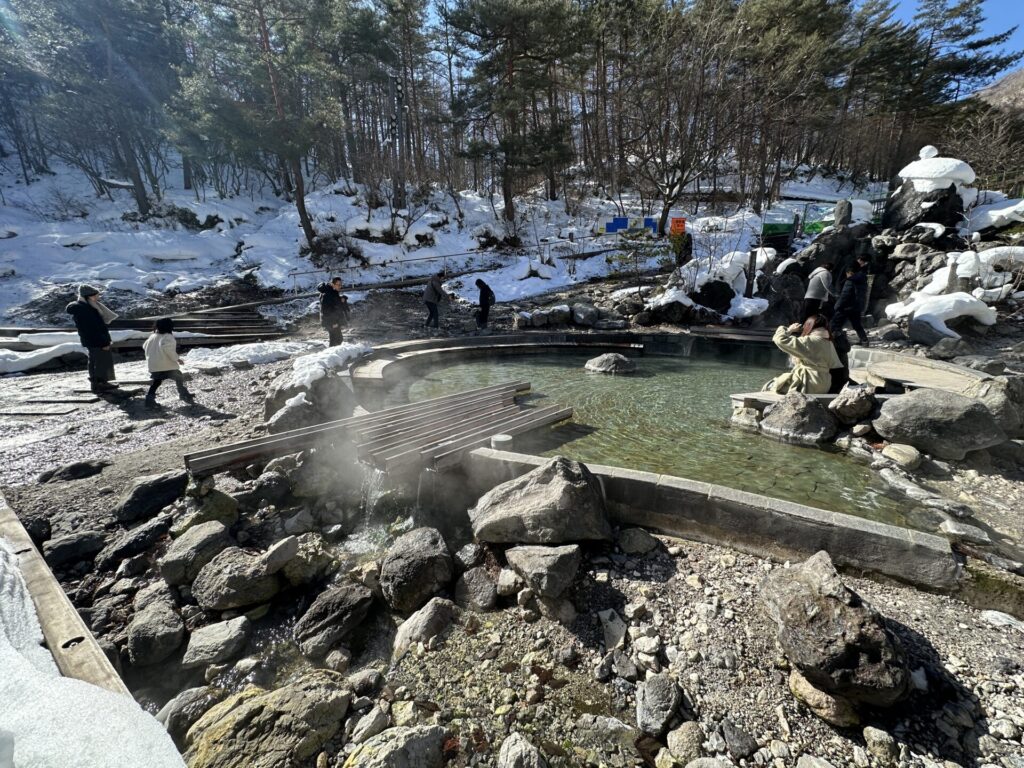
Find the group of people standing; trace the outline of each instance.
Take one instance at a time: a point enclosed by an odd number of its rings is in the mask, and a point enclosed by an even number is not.
[[[439,328],[439,303],[443,301],[449,301],[450,297],[443,288],[444,270],[431,276],[424,290],[423,297],[428,313],[424,326],[428,328]],[[483,279],[476,279],[475,284],[479,292],[478,303],[478,309],[474,315],[478,329],[483,329],[487,327],[490,309],[496,302],[496,297],[493,291]]]
[[[328,346],[337,346],[343,342],[343,327],[348,323],[350,316],[350,308],[347,295],[341,293],[343,283],[341,277],[334,277],[330,281],[319,284],[317,288],[320,295],[319,306],[321,324],[328,333]],[[443,285],[445,271],[440,271],[430,276],[424,289],[423,298],[427,311],[424,327],[437,329],[440,325],[439,304],[451,300]],[[481,279],[476,279],[475,284],[479,292],[478,308],[474,316],[478,328],[483,329],[488,326],[490,309],[496,302],[495,292]]]
[[[116,379],[112,340],[109,329],[110,325],[118,316],[101,302],[99,289],[84,284],[79,287],[77,300],[67,304],[66,312],[72,316],[82,346],[86,348],[88,359],[88,373],[91,391],[96,394],[107,395],[119,391]],[[145,400],[145,405],[151,408],[156,407],[156,392],[164,381],[170,380],[175,383],[180,399],[190,405],[195,405],[195,398],[187,389],[173,333],[174,327],[172,318],[166,317],[156,320],[152,333],[144,342],[143,348],[150,377],[150,384]]]
[[[810,273],[802,307],[803,322],[778,327],[772,339],[776,346],[790,357],[793,364],[791,370],[776,377],[766,384],[763,389],[781,394],[794,391],[810,394],[838,393],[849,380],[848,352],[852,349],[844,328],[848,321],[857,335],[859,345],[868,346],[869,342],[861,320],[868,297],[868,259],[859,256],[845,271],[845,278],[837,294],[832,288],[833,263],[824,263]]]

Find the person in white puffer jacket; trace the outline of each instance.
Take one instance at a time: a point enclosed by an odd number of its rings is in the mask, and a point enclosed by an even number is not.
[[[834,265],[830,262],[826,262],[811,272],[808,279],[808,283],[803,302],[802,312],[805,319],[811,318],[821,313],[824,305],[828,302],[829,298],[835,296],[831,289],[832,279],[831,271]]]
[[[143,347],[152,381],[145,399],[145,406],[152,408],[157,406],[155,398],[156,392],[162,382],[169,379],[175,382],[180,399],[189,405],[195,405],[195,397],[186,389],[184,376],[180,369],[181,363],[176,350],[176,342],[173,335],[173,320],[169,318],[161,318],[156,322],[154,331],[145,341]]]

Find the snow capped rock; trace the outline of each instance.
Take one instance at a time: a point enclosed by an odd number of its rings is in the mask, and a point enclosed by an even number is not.
[[[912,162],[899,172],[899,176],[906,180],[912,180],[917,191],[924,192],[947,188],[951,185],[956,185],[958,189],[962,186],[970,185],[975,181],[976,175],[972,167],[962,160],[931,155]]]
[[[891,304],[886,307],[885,314],[891,320],[911,316],[916,320],[926,323],[943,335],[954,338],[960,338],[959,334],[947,327],[946,321],[965,316],[972,317],[983,325],[994,325],[996,321],[996,311],[974,296],[961,292],[936,296],[932,296],[919,292],[912,294],[908,302]]]

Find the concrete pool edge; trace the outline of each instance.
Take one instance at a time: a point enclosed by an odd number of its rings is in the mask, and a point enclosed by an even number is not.
[[[411,367],[435,364],[441,360],[445,362],[496,356],[540,354],[567,350],[585,352],[632,351],[645,355],[688,355],[694,341],[701,339],[771,347],[770,338],[763,333],[739,330],[710,332],[702,327],[674,332],[647,332],[618,331],[600,332],[573,331],[551,332],[528,332],[488,336],[471,336],[394,342],[377,346],[371,352],[353,363],[349,370],[353,385],[375,388],[387,387],[399,380]]]
[[[831,511],[823,510],[748,492],[672,476],[595,464],[586,465],[599,478],[614,522],[621,525],[635,525],[712,544],[725,545],[750,554],[781,560],[803,559],[820,550],[827,550],[838,567],[885,576],[926,589],[947,592],[958,590],[964,579],[963,563],[945,538]],[[480,493],[546,463],[550,458],[481,447],[467,454],[462,465],[469,481]]]

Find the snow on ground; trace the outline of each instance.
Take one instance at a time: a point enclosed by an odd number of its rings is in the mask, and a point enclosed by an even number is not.
[[[198,369],[227,368],[237,364],[246,364],[257,365],[270,363],[304,354],[323,346],[325,342],[319,341],[268,341],[224,347],[212,348],[199,347],[190,349],[182,358],[184,364],[189,367]]]
[[[61,677],[51,656],[43,646],[43,636],[28,590],[17,563],[17,557],[6,541],[0,538],[0,702],[0,737],[9,744],[13,738],[13,765],[37,768],[91,768],[102,765],[106,768],[183,768],[184,763],[164,728],[129,696],[116,694],[78,680]]]
[[[337,346],[324,349],[313,353],[300,356],[293,361],[293,371],[289,379],[282,382],[281,386],[286,388],[297,387],[308,388],[316,381],[326,376],[329,371],[341,370],[347,367],[350,362],[358,357],[371,351],[372,347],[366,344],[345,342]]]
[[[989,228],[1002,228],[1018,222],[1024,222],[1024,199],[1003,199],[998,201],[977,206],[969,213],[969,227],[971,231],[975,232]],[[982,196],[987,198],[994,193],[986,192]]]
[[[49,347],[22,352],[7,350],[0,350],[0,375],[18,373],[30,370],[52,360],[69,354],[78,353],[85,356],[87,351],[78,342],[64,343]]]

